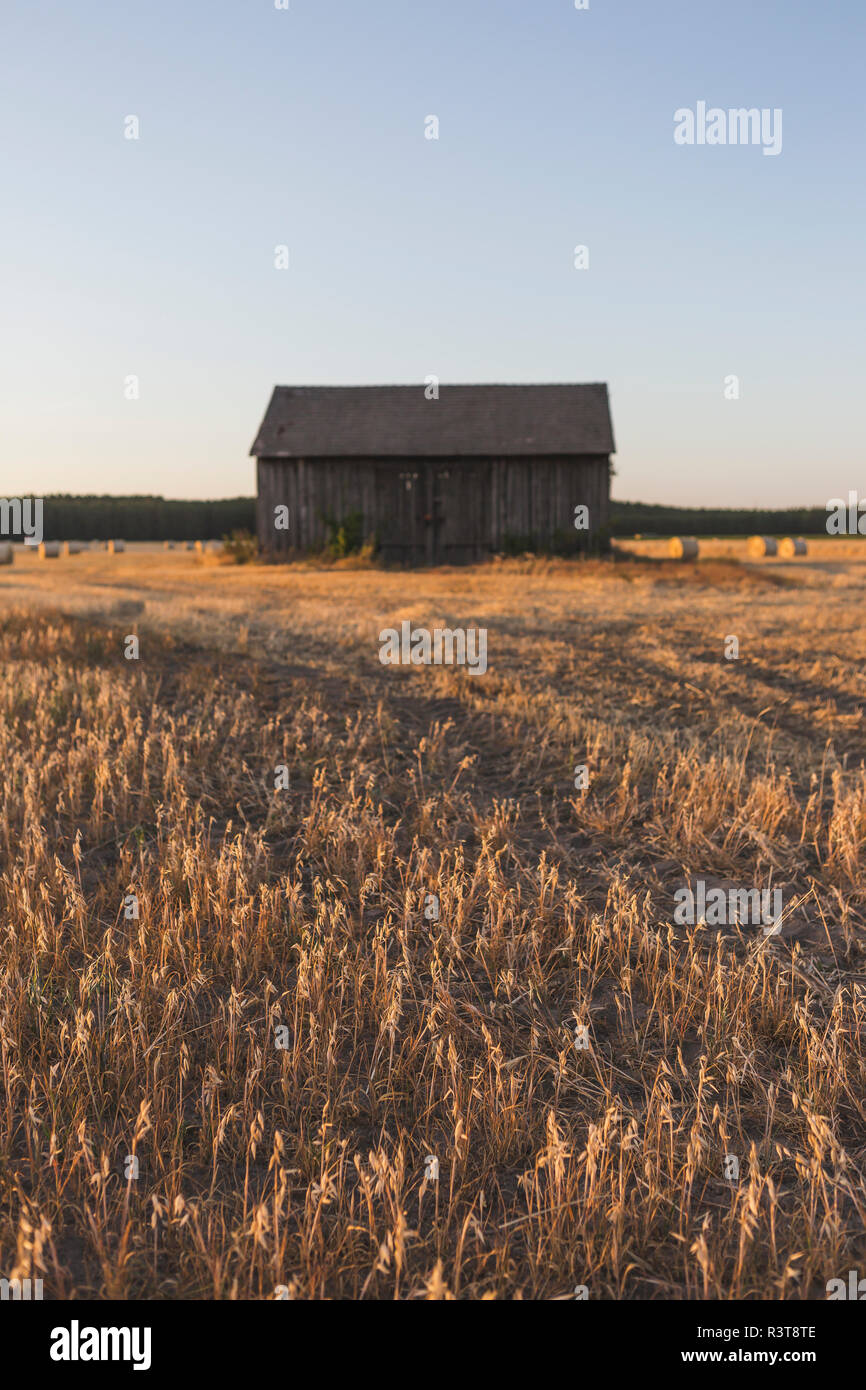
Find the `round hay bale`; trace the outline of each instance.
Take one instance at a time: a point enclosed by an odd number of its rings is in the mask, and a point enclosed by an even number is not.
[[[43,559],[48,558],[56,558],[60,556],[61,550],[60,542],[43,542],[39,546],[38,550],[39,558]]]
[[[14,561],[14,550],[12,542],[4,542],[0,544],[0,565],[11,565]]]
[[[754,558],[759,558],[767,556],[775,556],[777,553],[777,543],[775,538],[766,536],[753,536],[749,538],[747,547],[749,555]]]
[[[197,540],[194,544],[194,549],[196,553],[200,555],[204,553],[204,544],[201,540]]]
[[[64,541],[61,546],[61,554],[65,556],[81,554],[85,548],[83,543],[76,541]]]
[[[805,540],[800,537],[795,538],[789,537],[785,537],[779,544],[779,555],[786,558],[791,558],[795,556],[802,556],[807,554],[807,545]]]
[[[677,559],[697,559],[699,552],[699,543],[694,537],[674,537],[670,539],[668,547],[670,556]]]
[[[119,553],[125,551],[126,547],[125,541],[121,539],[112,539],[107,542],[107,548],[110,553]]]
[[[185,549],[188,551],[194,551],[196,547],[196,543],[189,540],[186,544]]]
[[[167,540],[163,542],[163,550],[175,550],[175,542]]]

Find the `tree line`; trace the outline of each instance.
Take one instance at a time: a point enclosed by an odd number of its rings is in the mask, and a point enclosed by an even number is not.
[[[238,530],[255,531],[255,499],[243,497],[208,501],[168,499],[158,496],[76,496],[63,494],[43,497],[43,533],[48,540],[102,540],[120,538],[131,541],[173,540],[178,541],[218,539],[224,535]]]
[[[142,541],[216,539],[236,531],[255,533],[255,497],[242,497],[214,500],[182,500],[151,496],[125,496],[60,494],[44,497],[43,530],[47,540],[103,540],[114,538]],[[690,508],[612,500],[608,535],[614,536],[687,534],[695,536],[769,534],[822,534],[826,532],[827,508],[750,509]]]
[[[760,534],[779,535],[811,535],[826,534],[827,507],[772,509],[685,508],[635,502],[612,501],[610,511],[610,535],[618,537],[640,535],[651,536],[689,535],[696,536],[727,536]]]

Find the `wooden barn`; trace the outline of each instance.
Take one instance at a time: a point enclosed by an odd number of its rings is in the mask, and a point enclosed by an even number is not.
[[[576,550],[604,539],[609,515],[610,454],[615,450],[606,385],[461,385],[439,387],[438,399],[422,386],[344,387],[276,387],[251,452],[257,459],[257,525],[260,547],[278,555],[319,548],[343,528],[344,537],[375,538],[386,561],[402,564],[470,563],[492,552],[545,548]],[[589,527],[576,529],[576,519]]]

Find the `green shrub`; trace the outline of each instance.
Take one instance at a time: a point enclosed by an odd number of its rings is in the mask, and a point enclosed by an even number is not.
[[[223,536],[224,553],[232,557],[236,564],[243,564],[251,562],[256,556],[258,548],[256,539],[249,531],[242,529],[236,529],[229,534]]]
[[[341,522],[327,515],[323,518],[328,529],[328,539],[324,548],[325,555],[333,559],[342,559],[360,552],[364,546],[363,525],[363,514],[356,510],[347,514]]]

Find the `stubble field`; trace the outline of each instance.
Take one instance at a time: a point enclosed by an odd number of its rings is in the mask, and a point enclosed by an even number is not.
[[[866,547],[857,541],[815,545],[807,562],[746,564],[725,556],[679,567],[633,548],[617,562],[511,561],[460,571],[232,567],[146,550],[43,561],[25,554],[0,574],[0,1275],[43,1278],[46,1298],[575,1298],[825,1298],[826,1281],[866,1265],[866,1041],[864,696]],[[380,665],[379,632],[407,618],[415,625],[487,628],[489,671]],[[694,880],[784,892],[781,929],[675,923],[675,891]],[[589,788],[574,788],[576,765],[587,766]],[[740,641],[737,661],[723,655],[730,634]]]

